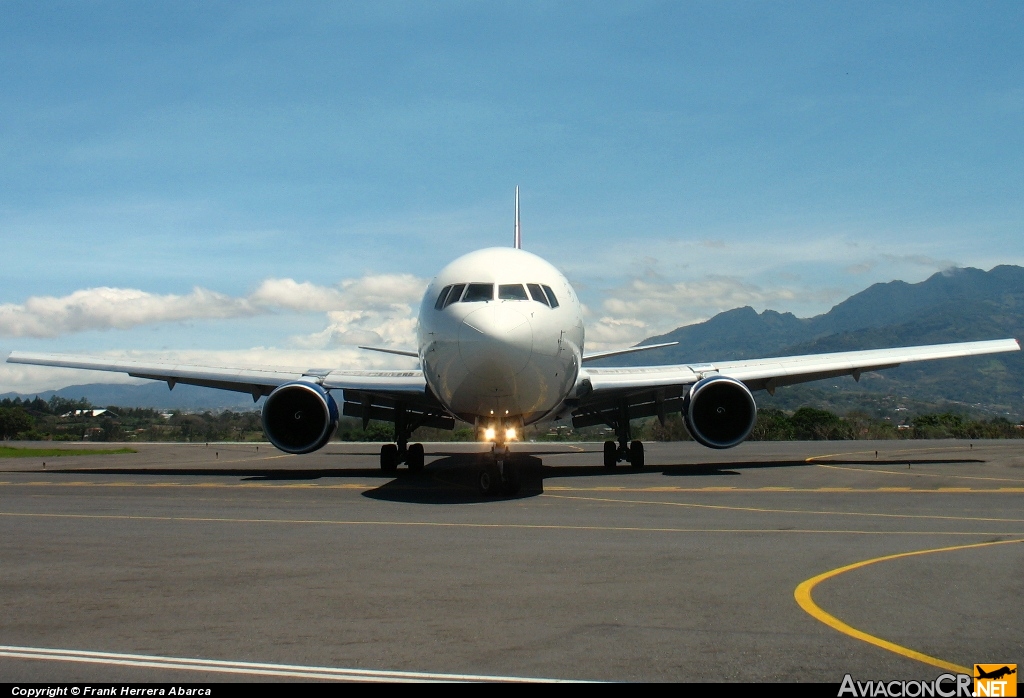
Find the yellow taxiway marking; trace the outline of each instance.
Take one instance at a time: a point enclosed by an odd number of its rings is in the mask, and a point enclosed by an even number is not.
[[[366,520],[232,518],[228,517],[190,517],[102,514],[80,514],[29,512],[0,512],[0,517],[80,520],[140,521],[182,523],[271,524],[302,525],[409,527],[472,529],[499,529],[641,533],[772,534],[813,534],[936,536],[1021,536],[1022,532],[990,531],[878,531],[851,529],[777,529],[755,528],[702,528],[536,524]]]
[[[975,451],[971,448],[942,447],[916,448],[886,450],[884,451],[886,458],[896,455],[915,454],[929,452],[947,452],[954,453],[959,452],[974,453]],[[843,456],[843,457],[866,454],[875,454],[883,451],[872,449],[870,450],[862,450],[842,452],[812,456],[805,459],[806,462],[812,462],[818,459]]]
[[[858,562],[823,573],[805,581],[795,588],[794,597],[800,607],[813,617],[836,630],[849,636],[906,657],[947,670],[973,675],[973,670],[901,646],[852,627],[828,613],[815,603],[812,597],[812,591],[819,583],[847,572],[874,564],[907,557],[1024,542],[1024,538],[1011,540],[978,543],[915,551],[884,556]]]
[[[869,472],[882,474],[921,477],[943,478],[1009,482],[1017,482],[1024,483],[1024,480],[1009,478],[1004,478],[977,476],[951,475],[932,473],[923,473],[910,469],[888,470],[834,465],[832,464],[814,462],[816,466],[824,468],[840,470],[845,470],[857,472]],[[807,459],[808,462],[813,462],[811,459]]]
[[[927,519],[961,521],[975,521],[1017,523],[1024,523],[1024,519],[1014,519],[933,515],[901,514],[820,510],[796,510],[702,504],[687,502],[681,502],[646,500],[636,500],[549,494],[545,494],[540,496],[555,498],[618,504],[637,504],[731,511],[742,511],[758,513],[772,513],[841,516],[853,516],[879,518],[918,519]]]
[[[599,492],[644,493],[850,493],[854,494],[879,493],[945,494],[949,493],[1004,494],[1024,493],[1024,487],[972,488],[968,487],[943,487],[931,488],[885,487],[870,488],[830,487],[804,488],[773,486],[746,488],[722,486],[691,487],[665,486],[634,487],[614,486],[576,487],[562,485],[550,485],[545,487],[545,492]],[[28,481],[24,482],[0,482],[0,486],[17,487],[93,487],[126,488],[177,487],[184,488],[315,489],[371,489],[384,484],[350,483],[288,482],[215,482],[207,481],[186,483],[178,482],[142,482],[120,481],[109,482],[71,481]]]

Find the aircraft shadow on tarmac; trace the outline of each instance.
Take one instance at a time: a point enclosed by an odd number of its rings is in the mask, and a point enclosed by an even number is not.
[[[721,476],[739,476],[743,470],[771,468],[807,467],[823,464],[862,466],[924,465],[984,463],[984,459],[948,458],[869,459],[833,459],[814,461],[788,459],[692,463],[646,466],[643,470],[633,471],[627,463],[613,469],[597,465],[544,465],[540,455],[576,455],[592,457],[593,453],[568,454],[564,451],[534,451],[527,454],[516,454],[512,456],[520,471],[521,488],[517,494],[497,497],[484,495],[477,488],[477,475],[484,456],[479,453],[430,452],[425,470],[419,473],[412,473],[403,468],[392,474],[383,473],[379,468],[352,468],[272,469],[253,467],[193,468],[140,467],[132,468],[82,468],[50,469],[45,472],[57,474],[73,474],[193,477],[229,477],[248,482],[289,482],[327,479],[385,481],[378,486],[363,493],[367,498],[408,503],[445,504],[490,502],[535,496],[543,493],[545,481],[571,477],[600,479],[608,476],[658,473],[668,477]]]

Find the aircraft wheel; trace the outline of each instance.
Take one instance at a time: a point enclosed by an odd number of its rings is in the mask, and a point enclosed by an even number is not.
[[[406,458],[406,462],[410,471],[415,473],[423,471],[425,462],[424,446],[419,443],[414,443],[408,447]]]
[[[385,444],[381,447],[380,460],[380,467],[383,472],[389,474],[396,472],[397,470],[399,459],[397,446],[394,444]]]
[[[604,461],[604,467],[609,468],[615,468],[617,463],[617,447],[614,441],[605,441],[603,453]]]
[[[501,478],[496,467],[490,465],[486,465],[480,469],[478,477],[478,483],[481,494],[489,496],[497,493],[501,486]]]
[[[630,449],[629,458],[632,468],[638,470],[643,468],[645,463],[644,452],[644,448],[642,442],[637,440],[630,443]]]

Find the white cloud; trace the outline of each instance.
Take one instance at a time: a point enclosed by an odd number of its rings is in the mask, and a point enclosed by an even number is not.
[[[382,345],[409,349],[414,348],[416,323],[411,306],[391,308],[391,312],[371,311],[333,311],[328,314],[329,325],[322,331],[308,335],[292,337],[291,342],[296,346],[304,348],[325,348],[343,345]]]
[[[80,290],[63,297],[31,297],[22,304],[0,304],[0,336],[48,339],[91,330],[128,330],[141,326],[184,321],[246,317],[276,313],[324,313],[325,327],[320,331],[287,339],[290,348],[258,348],[230,351],[88,352],[92,355],[238,367],[276,365],[308,368],[313,366],[362,368],[414,366],[416,361],[357,349],[356,344],[413,349],[415,345],[416,310],[427,281],[409,274],[387,274],[344,280],[336,286],[324,286],[282,278],[267,279],[248,296],[233,297],[198,287],[189,295],[158,295],[135,289],[97,288]],[[122,374],[89,372],[1,363],[0,384],[4,391],[34,392],[80,383],[107,382],[138,382]]]
[[[647,325],[642,321],[635,319],[620,319],[609,316],[605,316],[594,322],[588,323],[586,330],[586,345],[588,350],[596,350],[613,347],[618,348],[634,345],[646,336]]]
[[[426,286],[427,281],[408,274],[367,275],[361,278],[343,281],[337,290],[334,304],[327,314],[328,326],[321,331],[307,335],[291,337],[292,344],[299,347],[320,349],[345,345],[369,345],[413,348],[415,344],[416,317],[415,312]]]
[[[384,274],[382,275],[370,275],[355,279],[343,281],[341,286],[348,308],[363,309],[367,308],[378,309],[403,305],[414,305],[419,303],[426,288],[427,281],[409,274]]]
[[[356,341],[396,341],[409,335],[409,318],[427,283],[409,274],[387,274],[344,280],[336,288],[288,279],[266,279],[250,296],[234,297],[197,287],[188,295],[159,295],[140,290],[103,287],[80,290],[63,297],[43,296],[31,297],[22,304],[0,304],[0,336],[46,338],[93,330],[128,329],[144,325],[205,319],[221,319],[287,311],[299,313],[327,312],[329,326],[324,332],[334,338],[327,344],[350,343],[343,338],[347,335],[364,337]],[[399,322],[399,326],[389,327],[391,321]]]
[[[343,306],[343,295],[335,288],[316,285],[308,282],[301,283],[287,279],[266,279],[249,298],[256,305],[266,308],[278,308],[301,312],[326,311]]]
[[[189,295],[158,295],[135,289],[101,287],[76,291],[64,297],[43,296],[31,297],[23,304],[0,304],[0,336],[17,337],[55,337],[66,334],[91,330],[126,329],[140,325],[198,319],[240,317],[260,312],[248,299],[231,297],[198,287]]]

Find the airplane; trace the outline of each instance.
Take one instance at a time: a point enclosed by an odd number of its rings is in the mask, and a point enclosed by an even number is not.
[[[1016,673],[1016,668],[1012,669],[1008,666],[1004,666],[990,672],[987,672],[979,668],[978,671],[978,676],[974,677],[980,679],[988,679],[999,680],[1006,676],[1011,675]]]
[[[634,419],[680,413],[693,440],[709,448],[725,449],[737,446],[751,434],[758,413],[753,393],[763,390],[772,395],[781,386],[849,375],[858,381],[864,372],[893,368],[905,363],[1021,350],[1018,340],[1009,339],[688,364],[611,368],[587,367],[594,360],[668,346],[673,342],[586,353],[582,303],[566,277],[547,261],[522,249],[517,186],[513,246],[476,250],[451,261],[428,285],[419,310],[416,351],[363,346],[359,348],[417,358],[419,370],[353,370],[341,368],[309,368],[204,366],[68,355],[13,352],[8,363],[120,372],[136,377],[168,382],[170,390],[178,383],[249,393],[255,401],[266,395],[261,422],[269,442],[287,454],[306,454],[320,449],[330,441],[342,416],[393,423],[395,441],[380,448],[380,468],[390,475],[403,463],[413,472],[424,470],[425,456],[422,444],[408,442],[419,426],[453,430],[457,421],[474,425],[479,438],[492,444],[478,471],[478,486],[484,495],[513,494],[519,490],[519,470],[508,449],[527,425],[568,418],[576,428],[603,424],[613,429],[617,439],[604,442],[603,463],[610,470],[627,461],[635,470],[644,468],[644,443],[632,438],[630,423]]]

